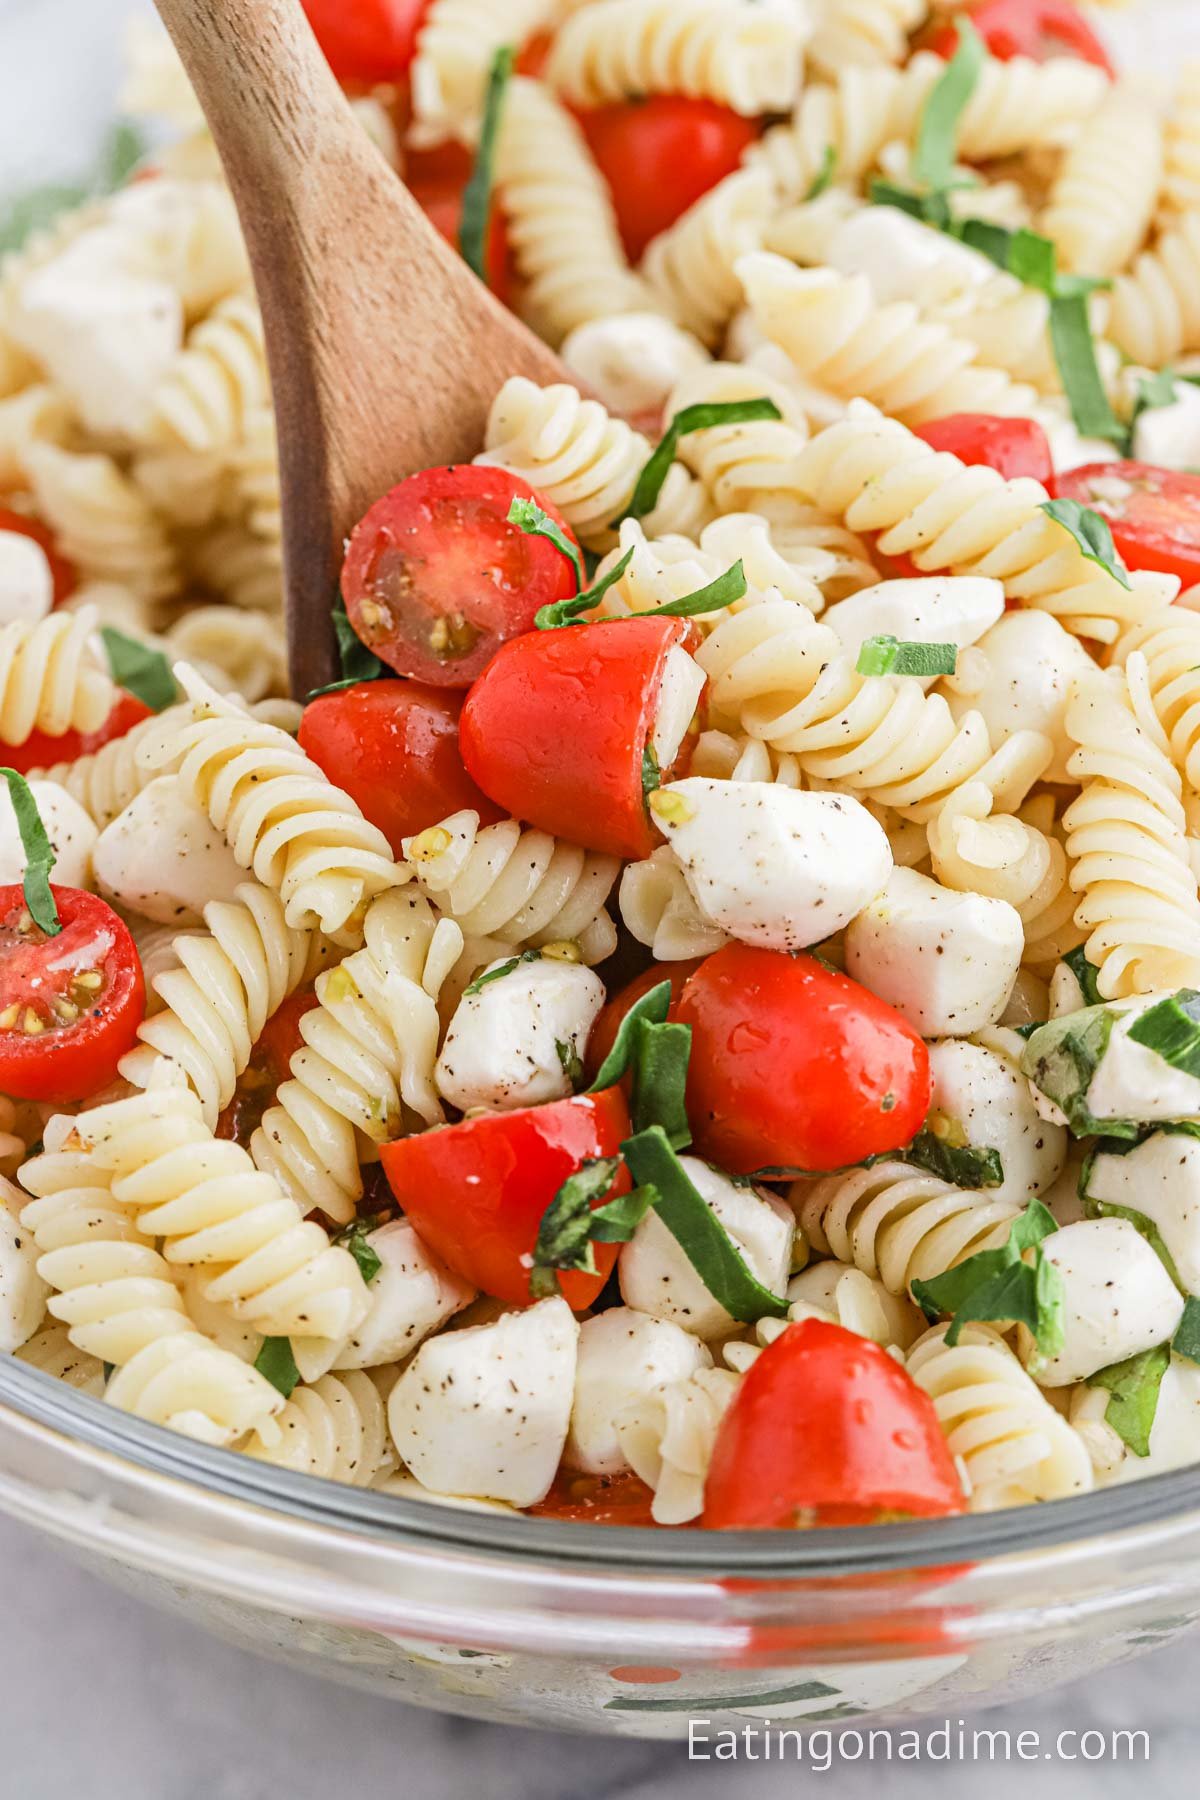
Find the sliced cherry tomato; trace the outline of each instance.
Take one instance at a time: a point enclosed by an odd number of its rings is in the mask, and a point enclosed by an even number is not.
[[[715,101],[662,94],[576,113],[594,157],[609,185],[626,254],[638,261],[649,242],[678,219],[696,201],[737,168],[747,147],[759,135],[760,122],[738,115]]]
[[[921,1127],[930,1105],[931,1081],[927,1047],[898,1012],[856,982],[812,959],[732,943],[706,959],[685,985],[673,1015],[693,1029],[687,1093],[688,1111],[699,1153],[736,1174],[771,1168],[830,1171],[906,1145]]]
[[[401,840],[462,809],[474,809],[486,825],[505,816],[477,787],[465,770],[459,748],[458,723],[463,697],[456,691],[398,679],[372,681],[318,697],[305,708],[298,735],[300,745],[334,783],[352,796],[368,819],[386,834],[394,854],[401,855]]]
[[[247,1148],[266,1111],[274,1101],[277,1087],[289,1077],[291,1057],[304,1045],[299,1024],[304,1015],[318,1005],[316,994],[307,989],[288,997],[268,1021],[252,1050],[249,1062],[238,1080],[234,1097],[220,1115],[215,1135],[233,1140]]]
[[[512,501],[518,497],[538,501],[573,542],[567,522],[523,480],[497,467],[462,465],[424,470],[402,482],[371,507],[352,533],[343,570],[343,593],[348,615],[360,639],[396,672],[442,687],[469,687],[506,640],[530,631],[539,607],[574,595],[578,581],[569,559],[545,538],[525,534],[507,520]]]
[[[593,1077],[613,1046],[620,1024],[631,1007],[648,992],[666,980],[672,984],[672,1007],[670,1016],[674,1018],[674,1008],[687,980],[700,966],[701,959],[691,959],[686,961],[653,964],[631,980],[609,1000],[598,1016],[587,1041],[585,1068]]]
[[[652,735],[667,654],[690,636],[686,620],[640,617],[535,632],[504,645],[467,696],[460,723],[460,741],[466,769],[485,793],[515,817],[596,851],[631,859],[648,857],[659,839],[647,813],[642,761]]]
[[[131,694],[118,690],[108,720],[94,731],[85,733],[73,730],[57,736],[35,731],[18,746],[0,745],[0,760],[21,773],[78,760],[82,756],[91,754],[109,742],[124,735],[136,725],[151,716],[151,709]]]
[[[971,21],[992,55],[1002,61],[1024,56],[1040,62],[1062,55],[1073,55],[1101,68],[1112,78],[1116,73],[1103,43],[1071,0],[985,0],[970,10]],[[947,58],[953,55],[958,45],[957,27],[951,23],[930,40],[930,49]]]
[[[943,1516],[964,1511],[965,1498],[931,1400],[882,1346],[832,1323],[811,1319],[790,1327],[752,1364],[721,1424],[706,1483],[702,1525],[711,1528],[769,1528],[867,1524],[890,1518]]]
[[[1115,547],[1131,571],[1155,571],[1179,576],[1187,588],[1200,580],[1200,477],[1131,461],[1093,464],[1071,470],[1057,477],[1052,487],[1056,497],[1074,499],[1104,516],[1111,528]]]
[[[62,930],[49,937],[31,920],[20,885],[0,887],[0,1091],[20,1098],[64,1104],[88,1098],[116,1078],[118,1059],[133,1046],[145,1009],[144,976],[136,947],[126,925],[104,901],[90,893],[66,887],[52,888]]]
[[[1028,477],[1048,486],[1054,473],[1051,449],[1043,428],[1033,419],[976,414],[961,414],[948,416],[916,428],[916,434],[936,450],[952,454],[965,464],[990,466],[1006,479]]]
[[[514,1304],[529,1303],[529,1262],[543,1214],[564,1182],[587,1161],[614,1156],[631,1130],[627,1106],[619,1089],[613,1088],[536,1107],[483,1115],[382,1146],[381,1160],[393,1193],[423,1240],[452,1268],[485,1293]],[[596,1275],[570,1271],[561,1276],[562,1293],[576,1311],[594,1302],[615,1262],[617,1245],[595,1244]],[[629,1189],[629,1176],[623,1165],[602,1204]]]
[[[432,150],[411,152],[404,172],[406,183],[426,214],[446,241],[457,250],[459,245],[464,190],[472,172],[473,156],[464,146],[449,142]],[[514,258],[503,213],[497,205],[492,206],[487,254],[488,285],[502,302],[510,304],[516,277]]]
[[[42,522],[16,511],[0,508],[0,532],[8,532],[28,537],[38,544],[43,551],[49,564],[53,582],[53,603],[56,607],[71,596],[78,586],[78,572],[74,564],[59,551],[54,533]]]
[[[565,1469],[560,1471],[545,1498],[526,1510],[533,1516],[591,1524],[654,1527],[658,1524],[652,1516],[653,1491],[631,1471],[610,1475],[595,1475]]]
[[[370,85],[397,82],[406,75],[414,57],[418,30],[431,0],[302,0],[304,10],[325,56],[339,80]]]

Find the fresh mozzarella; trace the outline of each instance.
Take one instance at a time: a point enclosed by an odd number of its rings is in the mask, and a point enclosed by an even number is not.
[[[726,1335],[736,1328],[736,1322],[710,1292],[681,1245],[653,1209],[647,1213],[620,1254],[618,1265],[621,1294],[628,1308],[678,1324],[697,1337],[707,1340]],[[686,1174],[728,1234],[757,1280],[782,1298],[788,1282],[795,1223],[791,1210],[776,1196],[756,1187],[739,1185],[701,1160],[686,1156],[680,1159]]]
[[[1091,1160],[1087,1181],[1087,1198],[1134,1211],[1150,1220],[1156,1227],[1187,1291],[1200,1294],[1200,1142],[1190,1137],[1158,1131],[1124,1154],[1098,1154]]]
[[[1059,962],[1055,968],[1050,982],[1048,1019],[1057,1019],[1085,1009],[1089,1002],[1074,971],[1067,962]]]
[[[400,1458],[422,1485],[436,1493],[503,1500],[524,1508],[542,1500],[553,1481],[567,1436],[573,1398],[579,1327],[565,1300],[555,1297],[502,1317],[493,1324],[449,1331],[426,1340],[392,1391],[388,1404],[389,1427]]]
[[[659,770],[666,771],[673,767],[692,721],[705,683],[705,674],[688,652],[676,644],[666,653],[650,744]]]
[[[883,892],[852,921],[845,934],[846,971],[892,1005],[925,1037],[966,1037],[996,1022],[1002,1014],[1017,974],[1025,942],[1020,914],[1006,901],[952,891],[910,869],[896,868]]]
[[[154,779],[98,836],[93,857],[97,885],[106,898],[161,924],[202,924],[202,908],[211,900],[232,900],[245,875],[224,838],[201,809],[182,793],[174,775]]]
[[[844,275],[865,274],[877,304],[913,299],[928,292],[933,278],[943,298],[993,279],[997,269],[987,258],[895,208],[865,207],[846,218],[831,235],[821,260]]]
[[[52,611],[54,587],[53,576],[49,561],[41,545],[25,534],[0,530],[0,626],[17,622],[34,623]]]
[[[503,1110],[521,1108],[567,1097],[573,1090],[570,1070],[579,1067],[589,1032],[605,1001],[605,988],[593,971],[579,964],[547,958],[522,963],[511,956],[492,963],[463,996],[453,1016],[436,1067],[436,1081],[442,1097],[463,1111],[476,1107]]]
[[[1042,1242],[1045,1259],[1060,1271],[1064,1290],[1064,1343],[1053,1357],[1040,1361],[1029,1333],[1022,1327],[1022,1353],[1042,1386],[1059,1387],[1083,1380],[1105,1368],[1172,1339],[1185,1304],[1158,1255],[1129,1221],[1119,1218],[1103,1218],[1070,1224]]]
[[[1200,1365],[1173,1353],[1161,1383],[1149,1441],[1149,1454],[1143,1458],[1130,1453],[1123,1458],[1115,1479],[1122,1483],[1200,1462]],[[1106,1402],[1110,1396],[1099,1390]]]
[[[684,378],[704,369],[712,359],[697,338],[658,314],[632,313],[592,320],[573,330],[561,345],[562,358],[601,399],[609,410],[633,418],[661,412],[673,390]]]
[[[363,1242],[380,1258],[381,1266],[370,1281],[371,1310],[342,1347],[332,1365],[338,1369],[368,1369],[407,1358],[429,1334],[472,1300],[476,1292],[425,1246],[409,1222],[396,1219],[365,1235]]]
[[[584,1322],[580,1329],[574,1400],[564,1461],[576,1468],[598,1474],[611,1474],[630,1466],[619,1442],[613,1419],[623,1410],[638,1403],[663,1384],[688,1377],[700,1368],[711,1367],[712,1356],[698,1337],[671,1322],[622,1307],[610,1309]]]
[[[1161,1123],[1200,1118],[1200,1079],[1169,1063],[1147,1046],[1139,1043],[1127,1035],[1139,1016],[1167,996],[1161,994],[1142,997],[1135,1001],[1113,1003],[1110,1009],[1118,1015],[1104,1052],[1088,1087],[1087,1106],[1096,1119],[1126,1119],[1144,1123]]]
[[[741,941],[785,952],[818,943],[843,927],[885,887],[893,866],[887,834],[865,807],[849,795],[800,791],[778,783],[689,778],[664,786],[651,795],[650,809],[679,861],[692,894],[705,917]]]
[[[1176,398],[1172,404],[1143,410],[1136,421],[1131,452],[1133,459],[1156,467],[1191,471],[1200,465],[1200,389],[1188,382],[1176,383]]]
[[[43,1319],[50,1288],[37,1273],[38,1251],[32,1235],[19,1224],[19,1216],[25,1197],[8,1181],[0,1176],[0,1353],[10,1353],[21,1347],[37,1330]]]
[[[1003,1185],[988,1190],[989,1197],[1022,1205],[1032,1195],[1040,1195],[1054,1183],[1066,1161],[1068,1134],[1062,1127],[1042,1121],[1017,1063],[993,1048],[950,1037],[929,1047],[933,1088],[930,1125],[948,1143],[998,1151],[1004,1167]]]
[[[1066,763],[1074,748],[1065,730],[1065,713],[1069,689],[1074,677],[1094,671],[1095,665],[1083,646],[1047,612],[1031,608],[1007,613],[978,642],[981,655],[979,681],[956,681],[946,697],[957,720],[975,710],[983,715],[994,744],[1000,744],[1017,731],[1031,729],[1051,739],[1055,756],[1045,776],[1048,781],[1066,780]]]
[[[824,613],[822,622],[834,629],[848,655],[856,658],[866,638],[888,634],[903,641],[953,644],[958,650],[974,644],[1004,615],[1005,597],[1001,582],[981,577],[934,576],[883,582],[837,602]]]
[[[99,835],[96,825],[81,804],[65,789],[54,781],[32,780],[29,785],[56,857],[52,880],[63,887],[90,888],[92,884],[92,862]],[[9,788],[6,783],[0,783],[0,885],[18,884],[23,880],[27,864]]]

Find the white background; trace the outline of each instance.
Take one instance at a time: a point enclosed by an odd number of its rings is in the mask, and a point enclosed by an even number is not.
[[[834,1800],[866,1800],[884,1787],[889,1800],[922,1800],[931,1792],[978,1800],[1106,1800],[1155,1792],[1155,1800],[1193,1795],[1200,1756],[1200,1648],[1174,1649],[1034,1703],[988,1713],[979,1723],[1042,1732],[1125,1726],[1150,1729],[1154,1754],[1150,1769],[1046,1762],[1004,1767],[925,1765],[812,1773],[793,1767],[687,1765],[683,1748],[536,1734],[426,1714],[310,1679],[232,1650],[105,1587],[16,1523],[0,1519],[0,1800],[325,1800],[408,1800],[601,1800],[618,1793],[625,1800],[769,1800],[818,1790]],[[84,169],[110,115],[120,59],[120,24],[138,0],[0,0],[0,191]],[[1169,9],[1181,27],[1200,28],[1200,0],[1175,0]],[[1161,20],[1154,29],[1160,55],[1176,35]],[[1144,18],[1129,36],[1144,54],[1149,41]]]

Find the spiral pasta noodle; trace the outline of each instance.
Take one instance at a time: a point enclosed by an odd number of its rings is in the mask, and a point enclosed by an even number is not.
[[[789,391],[765,372],[744,364],[715,362],[679,383],[669,397],[664,416],[670,418],[695,405],[769,399],[779,408],[781,418],[714,426],[687,434],[680,442],[680,459],[705,484],[719,512],[753,513],[778,498],[800,498],[795,481],[796,460],[808,437],[808,423],[795,406]]]
[[[261,535],[239,522],[228,526],[201,533],[199,540],[188,545],[188,571],[197,583],[240,608],[279,614],[283,600],[282,540]]]
[[[78,1349],[71,1341],[68,1329],[60,1323],[51,1323],[44,1326],[14,1353],[18,1360],[95,1398],[103,1396],[105,1384],[103,1364],[98,1358]]]
[[[0,488],[20,488],[24,481],[26,451],[37,440],[61,445],[68,434],[71,421],[70,407],[59,390],[45,383],[36,383],[0,400]]]
[[[1063,268],[1094,276],[1109,276],[1120,270],[1141,247],[1155,215],[1162,185],[1164,152],[1162,124],[1152,101],[1118,87],[1084,124],[1066,154],[1039,221],[1039,229],[1055,241]]]
[[[266,1441],[258,1433],[244,1446],[247,1455],[272,1465],[365,1488],[396,1467],[396,1458],[389,1436],[383,1397],[375,1377],[385,1372],[352,1371],[326,1374],[313,1383],[298,1385],[275,1421]]]
[[[0,626],[0,743],[20,746],[36,731],[58,736],[71,729],[87,732],[97,729],[109,716],[115,692],[111,679],[92,657],[90,642],[97,620],[92,608],[76,613],[57,611],[33,623],[16,620]]]
[[[1183,605],[1166,607],[1124,635],[1113,649],[1112,663],[1122,668],[1134,653],[1144,656],[1150,699],[1169,746],[1171,758],[1185,782],[1184,801],[1192,833],[1200,826],[1200,615]]]
[[[945,887],[1009,902],[1019,912],[1026,935],[1026,965],[1049,974],[1059,959],[1079,941],[1074,922],[1076,901],[1070,886],[1066,852],[1059,840],[1028,820],[1014,815],[993,816],[993,797],[984,783],[972,782],[959,789],[927,824],[934,874]]]
[[[164,634],[164,642],[172,655],[198,666],[232,688],[242,700],[251,704],[270,694],[283,694],[288,688],[286,647],[280,621],[266,614],[219,605],[190,607]]]
[[[552,22],[555,8],[551,0],[433,0],[425,12],[416,43],[416,53],[410,72],[413,121],[412,142],[423,147],[453,138],[470,143],[476,138],[489,71],[495,52],[505,45],[520,46],[527,38]]]
[[[756,513],[729,513],[711,522],[702,530],[698,544],[678,534],[648,539],[640,523],[632,518],[621,522],[618,545],[603,560],[597,571],[598,579],[608,575],[629,551],[633,553],[623,572],[604,593],[595,616],[616,617],[653,610],[696,592],[741,560],[747,582],[747,602],[770,596],[804,604],[816,614],[826,604],[820,583],[836,579],[839,559],[828,549],[799,545],[788,557],[777,547],[773,528]],[[692,616],[702,632],[725,616],[723,611]]]
[[[703,1509],[705,1483],[722,1419],[737,1391],[741,1378],[730,1369],[702,1368],[687,1377],[660,1386],[616,1416],[614,1424],[621,1450],[636,1474],[654,1491],[651,1513],[658,1525],[681,1524],[697,1517]]]
[[[826,0],[809,46],[809,57],[821,75],[833,76],[849,65],[900,64],[908,52],[908,36],[921,24],[927,9],[923,0]]]
[[[116,582],[147,600],[159,599],[177,590],[179,576],[175,555],[164,528],[141,492],[109,456],[102,454],[75,454],[43,440],[29,443],[22,457],[40,516],[53,528],[61,549],[87,579]]]
[[[664,845],[647,859],[627,865],[620,881],[619,906],[622,919],[632,937],[649,948],[657,961],[674,961],[707,956],[730,941],[727,933],[703,916],[692,895],[674,852]]]
[[[192,331],[186,344],[155,391],[148,434],[156,441],[200,455],[228,450],[242,435],[247,419],[270,397],[262,324],[257,305],[249,295],[235,294],[222,301]]]
[[[740,258],[762,247],[774,200],[771,176],[760,166],[748,166],[730,175],[709,190],[648,246],[641,269],[663,308],[710,347],[716,344],[741,302],[742,288],[735,269]]]
[[[1163,220],[1200,211],[1200,61],[1185,64],[1175,95],[1172,111],[1167,124],[1165,147],[1165,160],[1160,213]]]

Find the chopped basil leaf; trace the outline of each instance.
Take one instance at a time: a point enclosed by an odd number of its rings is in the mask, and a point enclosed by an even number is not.
[[[484,972],[471,981],[463,991],[463,998],[476,995],[485,987],[509,975],[522,964],[541,960],[541,951],[532,948],[514,956],[492,969]]]
[[[290,1340],[286,1337],[265,1337],[253,1366],[261,1374],[287,1399],[300,1381],[300,1373],[295,1361]]]
[[[594,1274],[596,1267],[592,1244],[592,1205],[611,1189],[621,1165],[619,1157],[587,1160],[564,1181],[542,1215],[534,1247],[530,1283],[531,1297],[540,1298],[560,1292],[558,1270],[574,1270]]]
[[[925,677],[953,674],[957,664],[957,648],[954,644],[929,643],[900,640],[887,633],[867,638],[860,648],[856,666],[857,673],[868,676],[894,675]]]
[[[628,1071],[632,1073],[631,1117],[638,1132],[652,1125],[661,1126],[674,1148],[683,1148],[692,1140],[685,1107],[686,1078],[691,1045],[691,1026],[666,1021],[671,1001],[671,984],[665,980],[640,998],[623,1018],[612,1047],[588,1092],[596,1093],[619,1082]]]
[[[49,878],[57,858],[49,839],[35,799],[26,779],[15,770],[5,767],[0,772],[7,782],[26,864],[23,887],[25,901],[34,923],[49,937],[58,935],[62,928]]]
[[[359,638],[348,617],[343,599],[339,594],[333,603],[332,616],[342,674],[347,681],[357,682],[373,680],[389,673],[382,661]]]
[[[933,1173],[943,1180],[966,1190],[1000,1186],[1005,1179],[1001,1154],[993,1148],[980,1148],[971,1146],[953,1147],[928,1130],[923,1130],[901,1154],[904,1161]]]
[[[1177,378],[1174,369],[1165,368],[1157,372],[1141,376],[1129,430],[1130,441],[1138,421],[1145,412],[1167,408],[1178,401]]]
[[[643,797],[648,800],[650,794],[657,790],[661,784],[661,774],[656,752],[652,742],[648,739],[643,750],[641,774]]]
[[[945,1339],[948,1346],[956,1344],[964,1324],[971,1320],[1026,1324],[1043,1356],[1053,1356],[1064,1341],[1064,1290],[1060,1272],[1043,1255],[1041,1242],[1059,1228],[1045,1205],[1035,1199],[1012,1225],[1005,1245],[977,1253],[939,1276],[910,1283],[913,1296],[931,1321],[950,1314],[952,1322]],[[1035,1260],[1032,1266],[1023,1260],[1024,1251],[1035,1250]]]
[[[507,517],[508,522],[514,524],[525,534],[544,538],[553,544],[571,564],[576,574],[578,588],[582,591],[587,586],[582,555],[578,547],[544,509],[534,501],[518,496],[513,499]]]
[[[382,1267],[382,1260],[367,1240],[368,1233],[377,1227],[379,1219],[358,1219],[332,1239],[333,1243],[347,1249],[357,1263],[365,1283],[369,1284]]]
[[[814,201],[830,188],[834,179],[837,163],[837,148],[831,143],[825,146],[820,166],[803,197],[805,202]]]
[[[1155,1053],[1167,1064],[1194,1078],[1200,1078],[1200,992],[1183,988],[1174,995],[1164,999],[1139,1016],[1129,1030],[1128,1037]]]
[[[555,1040],[555,1047],[560,1065],[573,1091],[577,1089],[584,1072],[583,1063],[574,1041]]]
[[[1107,1006],[1096,1006],[1055,1019],[1035,1031],[1028,1041],[1021,1060],[1022,1072],[1062,1111],[1073,1134],[1079,1137],[1095,1135],[1138,1139],[1141,1129],[1131,1121],[1094,1118],[1086,1101],[1094,1075],[1106,1051],[1117,1016]]]
[[[1130,1143],[1114,1142],[1110,1144],[1103,1142],[1087,1159],[1081,1171],[1078,1188],[1085,1216],[1090,1219],[1112,1218],[1125,1220],[1134,1227],[1159,1258],[1173,1283],[1181,1292],[1185,1292],[1174,1261],[1156,1224],[1146,1215],[1133,1208],[1093,1198],[1087,1191],[1092,1167],[1097,1154],[1124,1154],[1137,1146]]]
[[[574,597],[542,606],[534,615],[534,624],[537,629],[557,629],[580,621],[580,616],[592,610],[608,590],[623,576],[633,557],[635,546],[631,546],[605,576]]]
[[[1186,1359],[1200,1364],[1200,1298],[1188,1296],[1181,1319],[1171,1346],[1173,1351]]]
[[[655,1212],[679,1243],[709,1292],[737,1320],[751,1323],[764,1316],[787,1318],[789,1301],[772,1293],[755,1277],[731,1237],[692,1183],[660,1126],[650,1126],[622,1144],[622,1152],[636,1182],[656,1189]]]
[[[638,1035],[641,1024],[664,1024],[673,998],[670,981],[662,981],[640,997],[622,1019],[611,1049],[605,1058],[588,1092],[597,1093],[621,1080],[631,1066],[637,1051]]]
[[[744,597],[748,587],[743,564],[740,558],[733,566],[701,589],[661,606],[630,614],[630,617],[653,617],[658,616],[689,617],[718,610]]]
[[[132,694],[155,712],[160,712],[175,702],[178,690],[168,657],[162,652],[108,625],[99,628],[105,647],[113,680],[126,691]]]
[[[675,459],[681,437],[696,431],[767,420],[781,421],[783,415],[775,402],[766,397],[738,401],[702,403],[687,407],[674,416],[660,442],[641,471],[628,505],[612,523],[615,528],[626,517],[641,519],[652,511],[658,502],[664,482]]]
[[[913,176],[919,186],[932,190],[945,190],[953,179],[958,130],[961,117],[975,90],[988,57],[987,46],[966,16],[957,19],[958,47],[930,94],[923,109],[912,161]]]
[[[1114,1429],[1132,1453],[1143,1458],[1149,1454],[1151,1433],[1156,1413],[1161,1385],[1170,1361],[1170,1346],[1163,1344],[1098,1371],[1086,1379],[1086,1386],[1108,1390],[1112,1395],[1105,1412],[1105,1422]]]
[[[1099,370],[1086,293],[1059,293],[1051,300],[1049,324],[1052,344],[1061,381],[1070,406],[1073,421],[1080,434],[1123,444],[1126,433],[1110,404]],[[1109,569],[1127,587],[1129,582]]]
[[[1098,969],[1088,961],[1084,945],[1079,945],[1061,959],[1074,975],[1080,989],[1087,1007],[1103,1004],[1103,998],[1098,989]]]
[[[488,283],[487,257],[492,207],[495,152],[508,86],[514,70],[515,50],[512,45],[504,45],[497,49],[491,63],[478,148],[471,175],[463,192],[459,237],[459,248],[465,261],[481,281]]]
[[[97,177],[100,192],[113,192],[125,184],[147,152],[148,147],[142,132],[130,120],[119,120],[112,127],[102,150]]]
[[[1127,568],[1115,548],[1109,523],[1101,514],[1072,499],[1055,499],[1042,503],[1040,510],[1069,532],[1076,542],[1085,558],[1103,569],[1126,590],[1132,590]]]
[[[903,212],[936,229],[949,231],[951,223],[948,202],[944,193],[924,195],[878,178],[873,178],[869,185],[869,198],[872,204],[890,207]]]
[[[655,1205],[658,1197],[655,1188],[641,1185],[608,1202],[604,1206],[594,1209],[591,1216],[591,1237],[593,1242],[624,1243],[630,1240],[644,1217]]]

